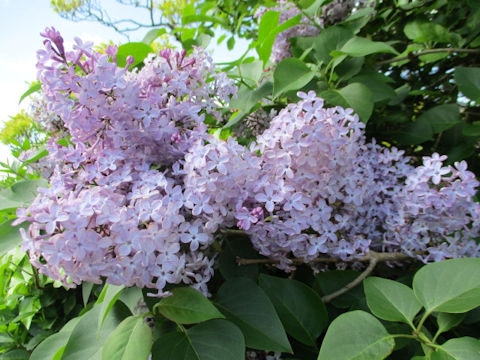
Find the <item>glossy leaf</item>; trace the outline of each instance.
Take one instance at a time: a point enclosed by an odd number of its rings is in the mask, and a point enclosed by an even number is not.
[[[361,121],[366,123],[372,114],[374,102],[373,101],[373,94],[366,86],[360,83],[351,83],[345,87],[337,90],[328,90],[321,93],[320,96],[324,97],[329,103],[347,108],[352,108],[358,115]]]
[[[98,329],[99,331],[104,322],[110,311],[115,304],[122,292],[125,286],[120,286],[109,284],[105,284],[105,285],[96,303],[99,304],[100,309],[98,321]]]
[[[275,11],[268,11],[262,16],[259,27],[257,45],[256,49],[260,59],[265,64],[270,57],[272,51],[272,47],[276,37],[278,34],[298,24],[301,19],[301,14],[287,20],[278,25],[280,13]]]
[[[413,320],[417,313],[421,310],[422,306],[416,298],[411,288],[401,283],[392,280],[375,277],[370,277],[364,280],[363,284],[368,306],[374,315],[384,320],[393,321],[399,321],[404,322],[413,326]]]
[[[22,238],[18,229],[22,228],[26,229],[28,226],[27,222],[16,226],[12,226],[12,222],[15,220],[10,220],[0,224],[0,256],[14,248],[22,243]]]
[[[37,187],[47,187],[49,183],[42,179],[38,180],[22,180],[17,182],[10,187],[4,190],[0,191],[0,210],[2,209],[20,207],[28,207],[35,198],[37,194]]]
[[[410,125],[403,131],[399,137],[400,141],[405,144],[414,144],[412,145],[420,144],[427,141],[432,140],[434,135],[449,129],[460,123],[459,108],[457,104],[442,104],[426,111],[421,115]]]
[[[217,319],[208,321],[194,326],[185,332],[176,332],[163,335],[154,343],[152,350],[152,360],[158,360],[243,360],[245,357],[245,342],[242,333],[238,327],[226,320]]]
[[[258,87],[253,90],[245,86],[240,86],[238,93],[237,98],[232,100],[230,103],[231,108],[240,110],[248,113],[259,101],[263,99],[268,95],[272,94],[272,90],[273,88],[272,83],[267,81]]]
[[[32,94],[41,90],[41,87],[42,85],[40,81],[34,81],[36,82],[32,82],[29,88],[26,92],[22,94],[19,100],[19,104],[27,97]]]
[[[360,57],[365,56],[376,53],[389,53],[398,54],[398,52],[389,45],[383,42],[378,42],[370,40],[366,38],[358,37],[353,37],[342,46],[340,50],[341,52],[349,55],[355,57]]]
[[[331,52],[335,50],[339,50],[346,42],[354,36],[352,31],[340,26],[331,26],[320,32],[320,33],[316,38],[314,43],[315,57],[326,65],[331,59]]]
[[[430,357],[431,360],[478,360],[480,357],[480,340],[470,337],[463,337],[451,339],[441,345],[440,349],[432,353]]]
[[[274,72],[273,95],[277,96],[288,91],[297,90],[308,84],[314,78],[314,72],[309,69],[301,60],[294,58],[288,58],[281,61],[277,66]]]
[[[453,259],[435,263],[429,264],[421,268],[415,275],[413,281],[413,287],[415,295],[429,313],[435,311],[440,312],[459,313],[468,311],[480,305],[480,258],[462,258],[460,259]]]
[[[285,352],[291,352],[291,348],[281,322],[271,302],[263,290],[256,285],[252,280],[245,278],[233,278],[224,283],[219,289],[215,302],[228,320],[236,324],[242,331],[245,337],[246,345],[254,349]]]
[[[96,331],[101,311],[101,307],[97,305],[85,314],[82,317],[72,332],[63,352],[61,360],[82,360],[89,359],[101,350],[105,340],[109,335],[121,322],[125,318],[130,315],[128,309],[121,303],[117,303],[109,313],[100,331]]]
[[[439,313],[437,317],[438,330],[437,333],[438,334],[445,332],[457,326],[462,322],[465,317],[465,314],[461,313],[462,314],[448,313]]]
[[[470,68],[462,67],[456,67],[454,75],[455,81],[461,93],[470,99],[476,101],[480,101],[480,67],[468,67]]]
[[[360,272],[349,270],[331,270],[333,271],[319,272],[315,277],[315,282],[314,289],[318,290],[323,295],[330,295],[351,282],[359,276]],[[357,286],[350,290],[346,293],[332,300],[331,304],[336,307],[343,309],[354,307],[358,308],[358,306],[364,302],[364,293],[360,286]]]
[[[125,67],[126,63],[126,58],[129,56],[133,56],[134,62],[129,66],[134,67],[143,62],[143,61],[149,54],[155,51],[148,45],[142,42],[131,42],[122,45],[118,47],[118,51],[116,57],[117,63],[119,67]]]
[[[166,29],[162,28],[158,29],[153,29],[148,32],[144,37],[142,40],[142,42],[148,45],[149,45],[159,37],[164,34],[166,33]]]
[[[181,288],[172,289],[172,295],[161,300],[154,306],[154,311],[175,322],[182,324],[190,324],[197,323],[217,318],[225,318],[208,299],[197,290],[189,287],[183,287]]]
[[[39,344],[31,354],[30,360],[39,360],[50,359],[54,358],[55,354],[60,351],[63,353],[63,350],[68,341],[73,330],[79,321],[80,321],[81,317],[76,317],[71,320],[58,332],[48,337]]]
[[[144,321],[142,317],[132,316],[123,320],[113,332],[107,338],[103,347],[102,354],[102,359],[135,360],[144,360],[148,359],[150,353],[150,349],[152,345],[152,333],[149,327]]]
[[[272,302],[284,326],[287,333],[299,341],[309,346],[316,346],[316,340],[326,327],[328,318],[327,310],[320,296],[307,286],[299,281],[288,279],[280,278],[262,274],[259,279],[260,286],[265,292]]]
[[[343,314],[336,318],[330,325],[324,339],[318,356],[318,360],[348,360],[352,359],[359,360],[377,360],[385,359],[392,351],[395,344],[392,337],[375,317],[363,311],[351,311]]]
[[[92,290],[94,285],[93,283],[84,281],[81,286],[82,286],[82,298],[84,306],[86,306]]]
[[[450,32],[445,28],[439,24],[416,20],[408,23],[404,28],[404,32],[407,37],[412,40],[418,43],[422,43],[430,41],[443,43],[456,42],[458,39],[458,35]]]
[[[239,266],[236,262],[236,257],[249,258],[260,258],[259,254],[254,250],[250,241],[248,238],[227,238],[224,242],[223,248],[219,255],[218,264],[220,273],[226,280],[237,277],[246,277],[256,281],[258,277],[259,269],[259,264],[252,264],[244,266]]]
[[[372,72],[362,73],[352,78],[351,81],[360,83],[366,86],[372,93],[374,102],[379,102],[387,100],[395,97],[396,95],[395,91],[388,83],[393,81],[391,79],[384,75],[380,73]]]

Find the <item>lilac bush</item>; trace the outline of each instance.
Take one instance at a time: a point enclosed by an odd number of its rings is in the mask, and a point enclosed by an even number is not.
[[[220,229],[237,228],[246,231],[258,252],[277,261],[283,270],[293,270],[291,259],[300,258],[306,263],[321,255],[345,260],[355,259],[371,251],[402,252],[425,261],[437,261],[445,258],[480,255],[480,246],[472,239],[480,233],[480,206],[472,200],[478,183],[464,162],[443,166],[446,157],[436,154],[423,159],[423,166],[415,167],[402,151],[366,142],[363,125],[352,109],[327,108],[314,92],[298,93],[301,100],[284,108],[249,148],[241,145],[234,139],[220,140],[209,134],[204,121],[206,115],[219,116],[221,109],[237,91],[225,74],[216,74],[210,58],[199,48],[191,56],[166,49],[148,57],[141,69],[129,69],[133,59],[128,57],[126,67],[116,65],[116,47],[108,47],[106,53],[92,51],[92,45],[77,39],[73,51],[65,52],[60,34],[52,28],[46,31],[45,49],[38,53],[38,67],[48,111],[56,113],[71,136],[68,148],[50,140],[49,160],[54,166],[49,188],[43,188],[29,209],[19,209],[17,223],[28,221],[31,226],[21,233],[32,263],[43,273],[72,287],[84,281],[151,288],[158,291],[150,295],[166,296],[165,285],[183,283],[208,293],[207,284],[213,273],[215,253],[211,245]]]

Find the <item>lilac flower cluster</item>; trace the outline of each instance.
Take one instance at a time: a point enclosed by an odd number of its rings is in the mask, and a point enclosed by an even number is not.
[[[29,208],[19,210],[17,222],[28,221],[32,224],[23,234],[25,248],[29,253],[32,262],[41,272],[70,286],[86,281],[100,283],[104,277],[109,283],[154,288],[161,295],[166,284],[183,282],[206,292],[206,284],[212,274],[213,260],[204,252],[212,241],[215,227],[196,215],[204,199],[189,198],[182,181],[183,173],[178,162],[207,133],[203,120],[207,113],[216,116],[219,105],[235,94],[236,89],[224,74],[216,74],[211,59],[198,48],[189,58],[183,52],[163,51],[158,55],[147,58],[143,69],[128,71],[133,59],[127,57],[127,66],[120,68],[116,62],[116,47],[109,47],[105,54],[92,50],[92,44],[77,39],[73,51],[66,52],[60,34],[53,28],[44,32],[46,50],[38,51],[38,68],[48,109],[60,117],[71,136],[71,146],[65,147],[52,140],[49,144],[49,160],[56,165],[48,189],[40,189],[40,194]]]
[[[278,261],[282,269],[289,270],[292,258],[300,258],[307,262],[318,256],[328,256],[348,260],[363,256],[370,250],[406,253],[428,261],[460,256],[480,256],[480,246],[472,239],[480,233],[480,205],[472,200],[478,183],[463,161],[454,167],[441,165],[445,157],[436,154],[424,160],[424,165],[416,168],[408,163],[410,159],[394,148],[389,149],[365,141],[364,126],[350,108],[324,108],[322,99],[316,97],[315,92],[299,93],[302,100],[283,109],[248,152],[242,150],[232,138],[227,143],[212,141],[207,147],[201,146],[192,153],[185,166],[187,181],[195,193],[195,198],[204,198],[204,206],[217,218],[224,214],[225,226],[233,225],[232,213],[238,227],[248,233],[255,248],[262,254]],[[251,156],[258,153],[262,156]]]
[[[131,58],[124,69],[115,63],[116,49],[110,46],[105,54],[92,51],[91,46],[78,40],[73,52],[64,52],[60,35],[52,28],[45,33],[47,51],[39,52],[39,75],[49,110],[58,115],[71,135],[71,145],[65,148],[52,140],[49,145],[50,161],[56,165],[48,188],[42,189],[30,208],[18,210],[18,222],[27,221],[32,225],[23,233],[24,245],[33,263],[42,272],[71,286],[87,281],[155,288],[159,297],[168,294],[164,289],[167,284],[185,283],[207,293],[207,283],[213,273],[214,251],[211,245],[218,230],[236,227],[250,235],[254,247],[262,254],[278,261],[280,269],[291,270],[291,258],[301,258],[306,262],[318,256],[329,256],[350,261],[371,251],[400,251],[430,262],[457,256],[480,256],[480,246],[472,239],[480,233],[480,205],[472,200],[479,184],[464,162],[443,166],[444,157],[437,154],[424,159],[422,166],[414,167],[402,152],[365,141],[364,126],[351,109],[327,108],[314,92],[298,93],[302,101],[289,105],[271,120],[269,128],[247,149],[232,138],[222,141],[209,134],[203,121],[206,113],[216,116],[220,104],[235,95],[235,89],[224,75],[215,73],[210,59],[197,49],[192,56],[167,50],[148,58],[141,70],[128,70]]]

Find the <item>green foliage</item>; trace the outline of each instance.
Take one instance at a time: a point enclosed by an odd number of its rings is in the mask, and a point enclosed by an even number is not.
[[[152,345],[152,334],[150,328],[145,323],[141,317],[131,316],[122,321],[108,337],[105,342],[102,352],[102,358],[109,359],[134,360],[132,359],[144,360],[148,359],[150,353],[150,349]]]
[[[0,141],[4,144],[12,146],[20,147],[25,141],[29,141],[33,143],[39,142],[39,139],[37,139],[39,128],[30,116],[23,110],[15,116],[11,116],[9,121],[5,121],[3,129],[0,131]]]
[[[237,325],[241,330],[245,337],[245,342],[247,346],[254,349],[287,352],[292,352],[291,347],[286,335],[285,331],[273,305],[263,290],[252,281],[246,278],[234,278],[225,282],[219,289],[215,298],[215,303],[228,320]]]
[[[184,324],[192,324],[218,318],[224,318],[224,316],[217,310],[213,304],[198,291],[192,288],[177,288],[172,290],[172,296],[163,299],[155,305],[154,310],[169,319],[177,323]]]
[[[426,359],[476,359],[480,354],[480,340],[470,337],[461,337],[448,339],[441,344],[436,343],[439,335],[461,324],[464,319],[463,313],[480,306],[480,285],[477,281],[480,277],[480,259],[465,258],[444,261],[427,265],[420,269],[413,278],[413,290],[407,286],[394,281],[371,276],[363,281],[368,307],[373,314],[384,320],[396,322],[405,322],[411,327],[410,332],[389,332],[374,316],[362,311],[347,312],[339,316],[330,324],[322,344],[318,359],[361,359],[378,360],[385,359],[394,349],[395,341],[400,342],[403,338],[421,343]],[[433,312],[437,312],[437,331],[433,338],[425,327],[426,320]],[[342,344],[347,336],[350,342],[346,345]],[[423,306],[422,316],[416,316]]]

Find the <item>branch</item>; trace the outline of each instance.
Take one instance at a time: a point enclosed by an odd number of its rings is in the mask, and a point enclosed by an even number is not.
[[[377,262],[400,261],[409,260],[414,258],[404,253],[379,253],[371,251],[366,255],[359,258],[355,258],[344,260],[339,258],[323,257],[315,258],[311,260],[307,261],[304,259],[299,258],[291,259],[291,264],[294,265],[310,264],[321,263],[329,263],[352,262],[370,262],[372,257],[375,256]],[[254,264],[277,264],[279,261],[267,258],[263,259],[254,259],[236,258],[237,265],[242,266]],[[246,234],[239,230],[235,234]],[[419,255],[423,254],[423,252],[417,252],[414,254]]]
[[[342,295],[348,291],[362,282],[374,269],[381,256],[377,255],[385,255],[381,253],[369,252],[367,256],[369,259],[369,264],[367,268],[356,278],[351,282],[346,285],[335,292],[331,294],[322,297],[322,302],[327,303],[335,298]]]
[[[455,53],[480,53],[480,48],[475,49],[453,48],[437,48],[435,49],[430,49],[422,51],[416,52],[412,52],[405,56],[393,58],[381,61],[376,63],[376,65],[381,65],[389,63],[401,61],[411,59],[414,57],[418,57],[424,55],[436,53],[450,53],[448,54]]]

